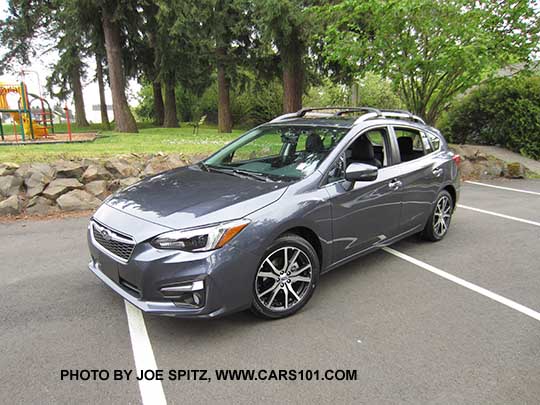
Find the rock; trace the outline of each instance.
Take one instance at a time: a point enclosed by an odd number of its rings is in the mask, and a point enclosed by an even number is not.
[[[137,172],[137,176],[140,175],[141,171],[143,170],[145,165],[143,162],[145,162],[151,157],[146,157],[146,158],[138,156],[138,155],[131,154],[131,155],[125,158],[129,165],[133,167]]]
[[[22,204],[20,197],[17,195],[13,195],[8,198],[0,202],[0,215],[16,215],[21,212]]]
[[[19,165],[14,163],[9,162],[5,162],[5,163],[0,164],[0,176],[13,175],[19,167]]]
[[[18,195],[21,190],[23,182],[22,178],[17,175],[9,175],[0,177],[0,196],[6,197],[10,197],[14,195]]]
[[[468,179],[475,178],[476,176],[475,168],[473,164],[468,160],[465,160],[460,163],[460,173],[462,178],[464,179]]]
[[[98,164],[91,164],[86,170],[83,174],[82,177],[83,182],[87,183],[92,182],[98,180],[108,180],[112,179],[111,173],[104,167]]]
[[[84,172],[84,166],[80,163],[69,161],[62,160],[55,163],[56,170],[57,174],[57,177],[70,178],[80,178]]]
[[[57,203],[60,208],[65,211],[88,210],[97,208],[101,204],[100,200],[91,194],[83,190],[74,190],[62,195],[57,199]]]
[[[86,184],[85,189],[88,192],[101,200],[108,196],[109,193],[107,185],[107,181],[103,180],[96,180]]]
[[[493,158],[489,158],[484,161],[478,161],[475,163],[478,167],[479,171],[479,177],[489,179],[487,178],[499,177],[504,175],[505,167],[505,163],[498,159]]]
[[[27,177],[25,178],[24,183],[27,189],[26,193],[28,197],[33,197],[41,193],[48,184],[54,179],[55,173],[54,169],[51,166],[43,164],[35,164],[30,167],[26,174]]]
[[[105,163],[105,167],[116,177],[123,177],[121,178],[130,177],[134,177],[139,175],[139,169],[135,165],[130,163],[127,159],[115,158],[110,160]]]
[[[488,160],[488,156],[478,150],[476,150],[473,156],[467,156],[469,159],[477,161],[484,161]]]
[[[180,156],[176,155],[170,155],[166,156],[158,155],[151,159],[146,166],[142,174],[144,176],[149,176],[173,169],[177,167],[183,166],[187,163]]]
[[[29,163],[22,163],[18,169],[16,169],[15,174],[16,175],[22,178],[25,178],[31,166],[31,164]]]
[[[518,162],[514,162],[513,163],[509,163],[506,165],[505,176],[511,178],[525,178],[527,169],[524,165]]]
[[[63,194],[71,190],[75,189],[79,189],[84,186],[76,179],[68,178],[58,178],[60,179],[53,180],[47,187],[43,192],[43,195],[48,198],[53,200],[56,199]]]
[[[34,173],[32,176],[25,180],[25,184],[27,188],[26,193],[28,197],[33,197],[40,194],[51,180],[44,175],[40,173]]]
[[[136,183],[141,180],[137,177],[128,177],[130,178],[121,179],[119,180],[120,186],[120,188],[125,188],[132,185]]]
[[[26,172],[25,176],[23,177],[27,178],[29,177],[34,173],[41,173],[50,178],[51,178],[51,180],[55,178],[56,174],[56,170],[51,165],[44,163],[32,163]]]
[[[26,213],[31,214],[45,215],[49,214],[53,212],[57,212],[59,209],[52,201],[44,197],[36,196],[30,200],[26,209]]]
[[[91,165],[95,164],[99,164],[99,159],[93,158],[84,158],[81,160],[81,164],[84,168],[88,168]]]
[[[139,181],[140,179],[136,177],[127,177],[129,178],[121,179],[117,179],[109,183],[108,190],[112,192],[125,188]]]

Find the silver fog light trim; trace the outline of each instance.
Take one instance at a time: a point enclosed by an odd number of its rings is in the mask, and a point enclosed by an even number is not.
[[[199,280],[191,283],[186,283],[179,285],[167,287],[164,287],[159,290],[162,292],[168,293],[181,292],[188,292],[195,291],[204,290],[204,282],[203,280]]]

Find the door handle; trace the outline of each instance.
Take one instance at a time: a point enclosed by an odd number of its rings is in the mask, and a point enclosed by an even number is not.
[[[394,179],[390,181],[388,185],[390,189],[394,190],[398,190],[402,185],[403,184],[400,180]]]
[[[440,168],[436,168],[432,170],[432,172],[436,177],[440,177],[442,175],[443,171],[443,169],[439,167]]]

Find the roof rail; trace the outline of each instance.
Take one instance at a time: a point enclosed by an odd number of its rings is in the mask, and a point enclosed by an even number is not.
[[[382,110],[370,107],[307,107],[296,112],[284,114],[273,119],[269,122],[280,122],[288,119],[304,117],[307,113],[316,112],[321,112],[316,116],[323,117],[339,117],[345,114],[359,112],[366,113],[354,121],[354,125],[369,120],[377,118],[392,118],[408,120],[425,124],[424,120],[408,111],[402,110],[390,110],[388,109]],[[336,111],[333,113],[326,113],[323,111]]]
[[[284,114],[273,119],[269,122],[277,122],[293,118],[299,118],[303,117],[307,114],[313,112],[321,112],[318,116],[326,117],[339,116],[348,113],[356,112],[375,113],[380,116],[380,111],[374,108],[368,107],[333,107],[329,106],[327,107],[309,107],[303,108],[296,112]],[[324,113],[324,111],[336,111],[333,113]]]
[[[345,114],[357,112],[363,112],[369,114],[374,114],[378,116],[381,115],[381,111],[378,109],[370,107],[346,107],[342,109],[341,109],[334,114],[336,116],[341,116]]]
[[[356,120],[354,124],[357,124],[371,119],[383,117],[388,118],[392,118],[409,120],[414,122],[418,122],[425,125],[425,121],[420,117],[411,113],[411,112],[403,110],[380,110],[380,115],[376,117],[370,114],[366,114],[360,117]]]

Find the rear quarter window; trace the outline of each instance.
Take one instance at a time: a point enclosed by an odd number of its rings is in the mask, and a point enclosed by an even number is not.
[[[441,145],[441,139],[437,136],[434,134],[428,132],[427,134],[432,146],[434,151],[438,151],[440,149]]]

